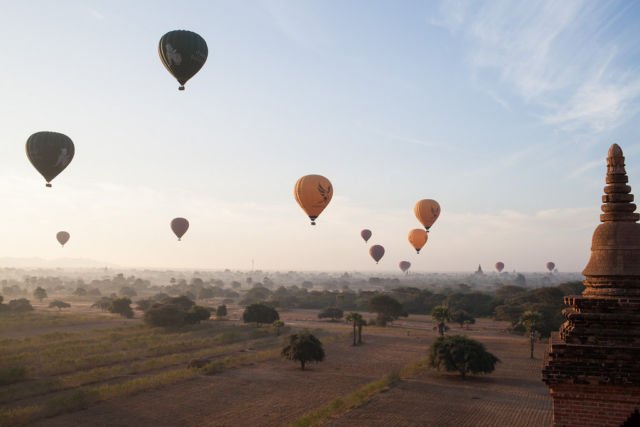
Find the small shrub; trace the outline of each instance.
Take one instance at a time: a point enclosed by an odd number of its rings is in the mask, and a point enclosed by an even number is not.
[[[64,308],[69,308],[72,306],[68,303],[64,302],[60,300],[54,300],[49,304],[49,308],[58,308],[58,310],[60,310]]]
[[[9,311],[16,312],[21,312],[32,311],[33,309],[32,305],[31,305],[30,301],[24,298],[19,298],[21,299],[12,300],[8,303],[7,307]]]
[[[27,380],[27,372],[26,368],[22,367],[8,367],[6,368],[0,368],[0,386],[12,384],[23,381]]]

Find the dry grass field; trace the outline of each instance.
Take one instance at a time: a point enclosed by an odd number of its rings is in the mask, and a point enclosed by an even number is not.
[[[317,331],[325,343],[326,360],[302,372],[296,364],[279,358],[282,337],[276,337],[270,328],[259,329],[238,323],[238,309],[230,311],[231,321],[209,321],[185,331],[165,331],[146,327],[137,320],[124,321],[112,316],[88,311],[67,313],[69,324],[65,325],[60,314],[38,310],[33,316],[54,316],[58,323],[48,327],[36,317],[31,326],[1,340],[0,367],[22,365],[27,367],[27,380],[0,388],[0,425],[78,426],[255,426],[308,425],[300,418],[332,402],[423,358],[435,334],[428,316],[412,316],[386,328],[364,327],[364,345],[355,348],[350,345],[349,324],[317,321],[315,311],[295,310],[280,313],[291,329],[308,328]],[[538,345],[538,358],[530,361],[526,339],[505,333],[506,324],[480,319],[466,334],[481,341],[502,360],[494,374],[463,380],[453,375],[421,370],[361,402],[361,406],[348,410],[338,405],[321,421],[325,425],[374,426],[477,425],[542,426],[551,424],[551,401],[540,378],[542,344]],[[206,357],[217,363],[214,375],[204,375],[202,371],[187,368],[188,361]],[[90,318],[100,327],[77,329],[80,318],[91,324]],[[452,326],[451,334],[459,332],[458,326]]]

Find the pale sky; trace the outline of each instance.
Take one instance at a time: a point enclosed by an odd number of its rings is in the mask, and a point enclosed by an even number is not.
[[[560,271],[581,271],[588,259],[591,234],[598,223],[607,148],[615,141],[624,149],[632,189],[640,192],[640,44],[640,3],[624,1],[443,1],[182,1],[69,1],[1,1],[0,30],[3,42],[0,72],[0,196],[3,200],[0,257],[87,258],[124,266],[163,268],[251,268],[290,270],[395,270],[400,260],[409,260],[418,271],[474,271],[479,263],[487,270],[500,259],[509,271],[542,271],[547,261],[555,261]],[[164,33],[178,28],[197,32],[208,42],[208,61],[183,92],[158,59],[157,42]],[[25,156],[25,139],[41,129],[65,133],[75,142],[76,157],[49,190]],[[321,174],[333,181],[334,199],[313,228],[293,197],[293,185],[304,174]],[[408,230],[419,226],[411,208],[421,198],[438,199],[443,211],[422,254],[416,255],[407,241]],[[374,231],[370,243],[384,245],[388,253],[376,267],[358,233],[365,227]],[[192,226],[180,243],[171,233],[168,222],[178,215],[188,218]],[[70,242],[62,250],[54,238],[60,229],[71,232]]]

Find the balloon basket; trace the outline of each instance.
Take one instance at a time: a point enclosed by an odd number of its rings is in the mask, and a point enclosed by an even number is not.
[[[52,184],[50,183],[46,183],[46,187],[51,188],[52,186]]]

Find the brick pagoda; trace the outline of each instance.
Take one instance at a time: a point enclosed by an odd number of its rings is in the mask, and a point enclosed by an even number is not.
[[[583,272],[585,289],[581,296],[565,296],[564,303],[569,306],[564,310],[565,322],[558,333],[552,337],[543,370],[543,381],[548,385],[553,401],[553,417],[555,426],[603,427],[640,425],[640,294],[640,220],[625,170],[623,151],[615,144],[608,150],[606,182],[599,225],[593,235],[590,259]]]

